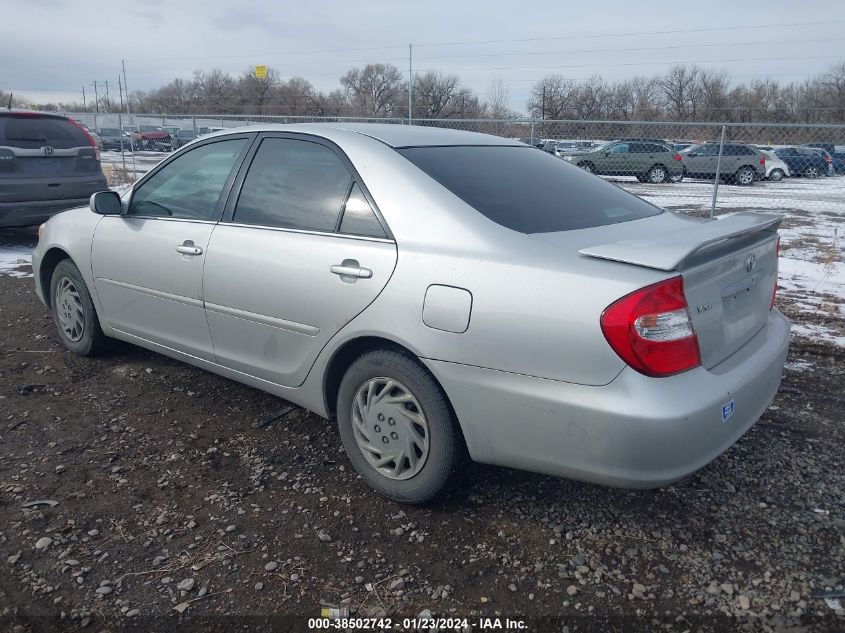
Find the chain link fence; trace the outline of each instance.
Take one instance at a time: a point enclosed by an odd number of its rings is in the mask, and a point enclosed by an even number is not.
[[[698,215],[738,209],[792,209],[797,205],[810,212],[845,212],[845,184],[835,177],[845,174],[845,125],[672,122],[660,121],[608,121],[513,119],[418,119],[413,125],[441,127],[486,133],[519,140],[597,174],[662,207]],[[177,115],[78,113],[70,115],[101,134],[105,167],[114,182],[130,182],[148,171],[168,153],[205,134],[258,123],[361,122],[407,124],[406,118],[304,117],[261,115]]]

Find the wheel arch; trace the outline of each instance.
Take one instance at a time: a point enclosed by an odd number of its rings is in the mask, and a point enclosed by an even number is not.
[[[329,419],[336,420],[337,414],[337,399],[341,381],[347,370],[356,359],[367,352],[378,349],[387,349],[405,353],[419,360],[419,355],[402,343],[385,337],[373,335],[364,335],[346,341],[333,353],[323,373],[323,395],[326,414]],[[462,446],[467,447],[462,426],[447,391],[437,377],[425,364],[420,362],[442,393],[455,419],[458,423],[458,432]]]
[[[39,271],[39,280],[46,305],[51,308],[52,297],[50,292],[51,280],[55,269],[62,260],[69,259],[76,265],[72,258],[66,251],[59,247],[54,246],[47,250],[41,259]]]

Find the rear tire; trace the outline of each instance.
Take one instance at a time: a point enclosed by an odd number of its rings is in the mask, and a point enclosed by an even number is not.
[[[371,487],[390,499],[409,504],[421,504],[434,498],[445,485],[460,459],[462,441],[456,420],[445,395],[425,367],[408,352],[379,349],[364,354],[349,367],[339,386],[337,412],[339,430],[346,453],[354,468]]]
[[[682,182],[685,176],[685,171],[682,171],[676,174],[670,174],[669,177],[669,181],[672,183],[678,183]]]
[[[753,185],[755,177],[755,171],[750,167],[746,166],[740,168],[734,175],[732,179],[734,183],[740,186],[749,186]]]
[[[53,320],[62,344],[71,351],[82,356],[94,356],[106,346],[108,339],[102,332],[93,302],[84,280],[76,265],[69,259],[64,259],[56,267],[51,278],[50,289],[50,302]]]
[[[804,176],[808,178],[819,178],[821,175],[821,171],[816,165],[811,165],[806,168],[804,172]]]

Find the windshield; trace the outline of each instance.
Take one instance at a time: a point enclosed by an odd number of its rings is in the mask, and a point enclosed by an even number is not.
[[[607,182],[549,154],[518,146],[447,146],[433,147],[401,148],[397,151],[435,180],[489,219],[507,228],[527,234],[553,232],[595,227],[649,217],[661,213],[660,209]]]

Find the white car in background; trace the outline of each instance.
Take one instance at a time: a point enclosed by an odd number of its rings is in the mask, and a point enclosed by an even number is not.
[[[766,168],[765,179],[772,181],[779,181],[786,177],[791,177],[791,174],[788,165],[773,152],[775,151],[760,150],[766,156]]]

